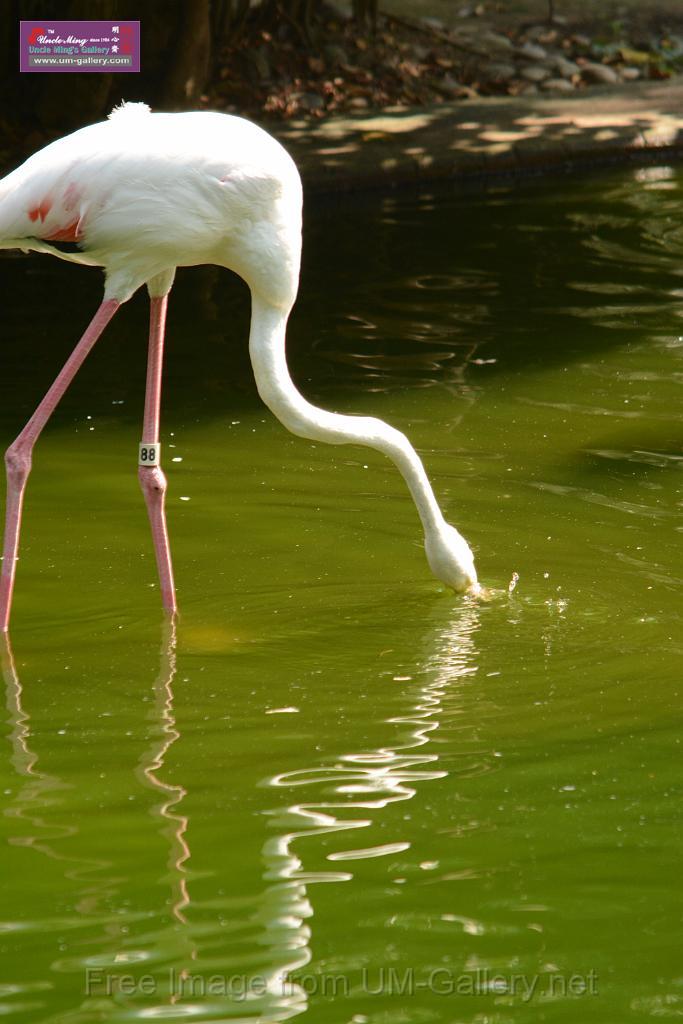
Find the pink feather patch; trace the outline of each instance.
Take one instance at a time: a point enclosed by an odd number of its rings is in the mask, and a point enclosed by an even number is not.
[[[48,199],[44,199],[38,206],[28,211],[28,215],[31,221],[35,222],[40,217],[41,222],[44,222],[52,207],[52,200]]]
[[[64,241],[77,242],[80,238],[79,228],[80,224],[80,220],[76,220],[66,226],[58,229],[43,237],[48,241]]]

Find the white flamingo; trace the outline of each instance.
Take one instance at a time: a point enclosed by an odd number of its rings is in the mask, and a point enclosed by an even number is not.
[[[103,301],[69,359],[21,433],[7,450],[7,510],[0,592],[0,630],[8,629],[24,492],[36,440],[73,377],[116,310],[145,284],[151,300],[148,367],[139,474],[150,518],[164,607],[174,613],[176,601],[164,508],[166,481],[159,464],[159,419],[162,360],[167,299],[177,267],[213,263],[236,271],[251,288],[252,306],[249,348],[259,395],[290,432],[312,440],[366,445],[387,455],[397,465],[411,492],[424,528],[426,556],[434,575],[458,592],[479,590],[472,552],[463,537],[445,521],[420,460],[405,436],[379,419],[330,413],[305,401],[290,379],[285,352],[286,323],[297,293],[300,263],[302,190],[298,171],[286,151],[264,131],[242,118],[209,112],[152,114],[146,105],[127,103],[113,111],[108,120],[80,130],[43,148],[0,182],[0,247],[51,253],[74,262],[104,267],[106,281]]]

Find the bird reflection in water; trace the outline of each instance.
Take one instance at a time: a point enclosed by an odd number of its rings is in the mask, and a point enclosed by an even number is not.
[[[294,850],[301,840],[373,826],[376,817],[367,812],[381,811],[389,805],[415,797],[420,783],[447,778],[449,772],[439,765],[439,755],[427,748],[441,725],[444,699],[452,687],[477,672],[475,635],[479,627],[479,605],[473,600],[452,611],[451,621],[438,628],[431,639],[427,655],[419,670],[426,680],[417,688],[412,709],[406,714],[388,719],[388,723],[402,728],[403,737],[399,742],[372,750],[341,755],[334,763],[275,774],[266,780],[266,786],[293,792],[314,787],[333,788],[339,799],[296,799],[268,812],[275,835],[264,844],[265,878],[274,881],[263,895],[274,953],[289,932],[288,946],[297,962],[284,965],[272,979],[273,990],[297,1001],[301,1011],[307,1008],[306,985],[291,981],[293,971],[299,971],[310,962],[310,930],[306,922],[313,912],[308,892],[310,884],[352,881],[353,873],[347,870],[306,871],[302,855]],[[397,853],[411,846],[399,838],[396,842],[327,854],[328,861],[344,864],[365,858]],[[352,809],[366,813],[351,817],[341,813]],[[411,678],[396,677],[398,682],[412,682]]]
[[[161,667],[154,685],[154,702],[152,717],[159,736],[141,758],[138,767],[138,774],[145,783],[160,794],[162,802],[153,809],[161,820],[162,830],[169,843],[169,859],[168,866],[174,890],[172,896],[172,912],[175,919],[186,924],[185,910],[190,902],[187,887],[185,863],[191,857],[186,838],[188,818],[178,812],[178,806],[188,793],[182,785],[165,782],[157,774],[163,767],[168,752],[180,735],[176,726],[172,685],[176,672],[176,624],[172,617],[165,622],[161,648]]]
[[[58,823],[44,815],[58,802],[57,794],[69,790],[70,786],[56,775],[41,770],[37,753],[32,749],[30,716],[23,706],[23,692],[8,634],[0,634],[0,665],[5,684],[8,718],[11,729],[9,738],[12,748],[12,765],[22,784],[14,793],[4,813],[28,827],[32,833],[9,837],[10,844],[30,848],[52,859],[71,865],[70,871],[82,873],[103,867],[105,863],[99,860],[73,857],[60,852],[53,843],[78,834],[78,826]],[[92,900],[93,893],[85,893],[76,908],[80,912],[85,912]],[[102,885],[96,890],[102,896]]]
[[[12,765],[24,784],[15,794],[6,814],[29,824],[33,835],[10,837],[11,844],[31,848],[51,858],[65,863],[65,878],[87,878],[94,872],[96,880],[87,883],[75,905],[76,916],[84,924],[101,920],[108,944],[116,942],[116,952],[83,959],[70,957],[51,964],[49,969],[77,971],[80,975],[78,990],[83,993],[82,976],[87,966],[93,964],[109,967],[135,964],[137,957],[126,952],[129,941],[121,918],[103,909],[116,901],[113,886],[116,880],[112,862],[59,853],[58,841],[78,835],[79,825],[62,825],[41,816],[56,802],[55,793],[73,788],[56,776],[40,770],[37,755],[32,748],[30,718],[22,703],[23,692],[8,635],[0,632],[0,656],[11,729]],[[167,619],[162,636],[160,669],[154,684],[153,727],[157,735],[138,763],[138,775],[145,784],[160,793],[162,800],[151,811],[160,819],[169,850],[168,863],[172,889],[171,906],[175,922],[186,924],[185,910],[189,904],[185,868],[190,852],[185,838],[189,819],[178,812],[178,805],[186,795],[184,787],[164,782],[159,775],[170,748],[180,736],[175,724],[172,683],[176,670],[176,639],[174,621]],[[77,1014],[96,1002],[98,1016],[114,1016],[127,1002],[117,993],[116,1001],[87,997]],[[197,951],[185,930],[185,947],[180,954],[188,961],[196,959]],[[173,975],[182,982],[184,968],[178,968]],[[177,1002],[177,992],[170,992],[169,1004]],[[103,1007],[108,1001],[110,1012],[103,1014]],[[48,989],[53,987],[46,982],[38,987]],[[134,1009],[134,1000],[127,1005]]]
[[[63,1018],[76,1024],[95,1011],[102,1022],[143,1015],[159,1018],[190,1015],[196,1020],[230,1017],[277,1024],[309,1009],[310,977],[303,971],[311,962],[312,884],[352,881],[352,861],[404,851],[411,845],[401,836],[380,846],[361,846],[328,854],[329,871],[305,870],[306,839],[367,828],[377,823],[383,809],[397,802],[412,800],[424,783],[446,778],[449,774],[430,745],[441,724],[445,698],[454,687],[477,671],[475,638],[479,625],[479,604],[473,601],[449,612],[449,621],[433,628],[427,649],[410,678],[397,676],[398,684],[409,684],[413,692],[410,709],[387,722],[401,732],[395,743],[341,755],[330,762],[271,775],[263,784],[287,795],[285,804],[265,811],[272,829],[261,850],[264,888],[238,927],[256,927],[240,940],[237,955],[221,947],[201,914],[194,920],[188,883],[189,821],[181,806],[188,793],[183,785],[166,781],[164,770],[170,750],[181,736],[174,709],[173,681],[176,674],[176,639],[173,625],[167,625],[161,647],[161,665],[153,687],[153,739],[138,762],[137,778],[161,797],[151,810],[167,846],[167,867],[171,887],[170,918],[156,931],[133,935],[110,929],[100,913],[107,938],[94,960],[111,968],[152,971],[159,980],[152,998],[141,993],[88,996]],[[13,765],[26,782],[24,793],[14,801],[15,813],[40,826],[37,809],[44,806],[61,780],[40,772],[30,745],[30,722],[21,702],[22,689],[7,641],[2,660],[12,727]],[[196,978],[233,977],[247,965],[241,990],[219,994],[197,991]],[[58,856],[49,845],[32,839],[29,844],[51,856]],[[82,971],[85,961],[74,956],[63,964]],[[316,796],[316,788],[334,789],[333,798]],[[78,909],[93,920],[94,906]]]

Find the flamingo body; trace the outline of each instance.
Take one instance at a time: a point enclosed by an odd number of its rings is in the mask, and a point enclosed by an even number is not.
[[[287,260],[273,259],[286,237],[288,249],[300,234],[302,192],[297,168],[282,146],[260,128],[241,118],[211,112],[151,113],[145,104],[126,104],[114,110],[107,121],[80,129],[37,152],[0,183],[0,246],[51,253],[74,262],[105,267],[107,284],[104,297],[126,301],[141,285],[177,267],[213,263],[224,266],[265,289],[271,300],[292,303],[297,291],[299,248]],[[57,242],[77,243],[70,252],[58,247]]]
[[[456,591],[479,590],[472,552],[463,537],[444,519],[419,458],[405,436],[379,419],[342,415],[317,408],[304,399],[291,381],[285,355],[285,326],[297,292],[300,262],[302,189],[297,168],[282,146],[263,130],[241,118],[210,112],[152,114],[145,104],[123,104],[103,123],[86,127],[45,147],[0,182],[0,247],[49,253],[73,262],[104,267],[104,300],[66,365],[6,455],[8,490],[3,564],[0,579],[0,629],[8,629],[24,489],[30,469],[32,448],[55,406],[116,309],[144,284],[151,298],[148,374],[142,438],[144,445],[157,445],[166,303],[177,267],[213,263],[238,273],[251,288],[252,312],[249,346],[257,387],[263,400],[288,429],[299,436],[335,444],[356,443],[374,448],[392,458],[408,484],[424,527],[427,559],[435,575]],[[139,474],[150,517],[164,606],[174,612],[176,604],[164,509],[166,480],[159,466],[140,465]]]

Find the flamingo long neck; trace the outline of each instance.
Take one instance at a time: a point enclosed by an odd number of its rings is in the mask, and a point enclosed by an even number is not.
[[[353,443],[370,447],[386,455],[394,462],[408,485],[427,536],[434,534],[444,525],[444,519],[421,461],[407,438],[399,431],[377,418],[334,413],[319,408],[308,402],[296,388],[290,376],[286,360],[285,337],[289,310],[267,304],[257,293],[252,292],[252,313],[249,346],[257,387],[262,400],[292,433],[305,438],[334,444]]]

